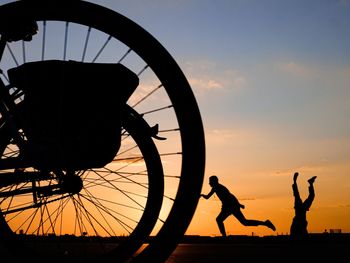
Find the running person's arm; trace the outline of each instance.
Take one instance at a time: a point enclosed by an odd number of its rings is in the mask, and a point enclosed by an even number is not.
[[[207,195],[203,194],[199,195],[202,197],[206,199],[209,199],[215,192],[215,191],[212,187],[212,189]]]

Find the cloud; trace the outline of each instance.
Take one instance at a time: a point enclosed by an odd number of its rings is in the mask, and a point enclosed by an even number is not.
[[[254,197],[248,197],[246,198],[238,198],[239,201],[254,201],[258,199]]]
[[[341,68],[338,72],[340,73],[341,77],[348,79],[350,78],[350,68],[349,66],[347,67]]]
[[[212,130],[206,130],[206,142],[211,145],[229,145],[243,143],[247,143],[247,142],[251,143],[258,140],[259,135],[254,131],[250,130],[243,130],[221,129],[214,129]]]
[[[224,71],[224,79],[228,80],[228,85],[237,90],[237,89],[241,89],[245,87],[247,83],[247,81],[246,77],[241,74],[238,70],[230,69],[228,69]]]
[[[208,60],[202,59],[204,60],[188,61],[186,62],[185,66],[186,70],[190,71],[191,72],[199,71],[201,72],[209,70],[213,68],[217,67],[217,65],[215,62]]]
[[[247,79],[242,73],[235,69],[231,68],[223,68],[223,66],[216,63],[212,61],[204,60],[199,60],[197,61],[187,62],[184,69],[187,73],[188,79],[190,84],[194,89],[203,91],[218,90],[239,90],[243,88],[247,83]]]
[[[317,70],[309,66],[304,65],[299,63],[292,62],[288,62],[286,63],[277,63],[276,65],[278,69],[279,70],[288,74],[299,77],[311,77],[315,75]]]
[[[223,87],[222,83],[219,82],[213,79],[206,79],[206,77],[202,77],[204,78],[191,78],[190,77],[189,82],[191,86],[192,87],[203,90],[220,89],[224,88]]]
[[[350,2],[349,0],[339,0],[340,6],[346,7],[349,6],[349,2]]]
[[[325,165],[321,165],[323,164],[319,165],[306,165],[298,167],[296,167],[292,169],[286,169],[277,171],[272,174],[272,176],[279,176],[277,177],[284,176],[282,177],[286,176],[291,177],[295,172],[299,172],[301,174],[308,174],[319,173],[325,169]]]
[[[346,208],[350,208],[350,204],[344,203],[337,203],[339,204],[326,205],[322,206],[318,206],[316,209],[331,209]]]
[[[223,129],[219,130],[220,129],[215,129],[207,132],[206,136],[208,140],[218,142],[222,142],[224,143],[232,140],[238,136],[237,133],[236,133],[231,130],[227,129]]]
[[[338,207],[343,208],[350,208],[350,204],[342,204],[338,205]]]

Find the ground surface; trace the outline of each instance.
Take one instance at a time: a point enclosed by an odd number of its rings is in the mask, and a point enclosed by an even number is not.
[[[318,261],[334,263],[341,262],[350,262],[350,234],[315,234],[310,236],[309,240],[302,242],[291,242],[289,236],[268,236],[264,237],[248,236],[230,236],[226,238],[214,237],[192,236],[185,236],[181,242],[169,257],[165,263],[204,263],[249,262],[280,262],[284,263],[291,262],[299,263],[308,262],[313,263]],[[62,251],[72,249],[79,254],[83,253],[90,249],[95,250],[90,243],[82,243],[66,242]],[[0,262],[19,263],[16,259],[16,255],[9,253],[5,246],[0,246],[0,253],[2,257]],[[45,244],[43,244],[39,253],[44,262],[52,262],[52,254]],[[76,249],[79,244],[80,249]],[[78,259],[82,257],[77,255]],[[23,253],[23,250],[18,253]]]
[[[313,262],[319,261],[326,262],[349,262],[350,258],[350,235],[321,235],[313,235],[308,241],[302,242],[291,242],[288,236],[255,237],[239,236],[231,236],[226,239],[203,237],[187,237],[176,249],[168,259],[166,263],[181,263],[198,262],[202,263],[249,262]]]

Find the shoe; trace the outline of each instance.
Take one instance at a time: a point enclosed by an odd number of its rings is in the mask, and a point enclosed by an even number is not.
[[[266,220],[265,222],[267,227],[268,227],[274,231],[276,230],[275,226],[273,224],[270,220]]]
[[[312,177],[308,180],[309,184],[313,184],[317,176],[314,176]]]

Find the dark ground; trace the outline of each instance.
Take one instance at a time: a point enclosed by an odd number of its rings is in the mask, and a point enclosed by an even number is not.
[[[309,240],[302,242],[291,242],[288,236],[274,236],[260,237],[238,236],[231,236],[225,239],[220,238],[200,237],[185,237],[169,258],[166,263],[183,263],[196,262],[205,263],[240,262],[298,262],[302,263],[308,261],[313,263],[317,261],[336,263],[334,262],[350,262],[350,234],[338,234],[332,235],[328,234],[315,234],[310,236]]]
[[[292,242],[288,235],[270,236],[261,237],[253,236],[230,236],[226,238],[217,237],[195,236],[185,236],[183,239],[165,263],[215,263],[238,262],[280,262],[285,263],[290,262],[301,263],[308,262],[313,263],[318,261],[334,263],[341,262],[350,262],[350,234],[310,234],[309,240],[301,242]],[[0,263],[18,263],[13,256],[9,256],[6,249],[0,246],[0,254],[2,255]],[[45,262],[50,262],[50,255],[44,255],[51,252],[43,246],[40,253]],[[65,263],[63,259],[62,263]]]

